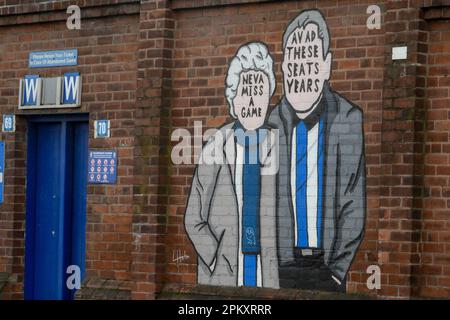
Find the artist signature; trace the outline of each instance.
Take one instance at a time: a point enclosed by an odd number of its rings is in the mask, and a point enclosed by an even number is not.
[[[191,256],[187,255],[185,250],[176,249],[178,250],[173,250],[172,258],[172,262],[175,262],[176,264],[178,272],[179,270],[179,264],[189,259],[190,257]]]

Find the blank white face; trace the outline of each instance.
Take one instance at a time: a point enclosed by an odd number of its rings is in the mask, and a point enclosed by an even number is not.
[[[235,114],[237,115],[238,119],[244,128],[248,130],[256,130],[264,124],[269,105],[270,97],[270,89],[268,76],[261,71],[255,71],[251,70],[240,73],[240,79],[236,96],[233,101]]]
[[[324,82],[330,78],[331,60],[331,55],[330,53],[323,59],[323,42],[319,35],[318,26],[314,23],[309,23],[301,28],[296,28],[290,35],[286,44],[282,66],[284,82],[284,89],[286,98],[296,111],[299,117],[306,116],[311,112],[321,96]]]

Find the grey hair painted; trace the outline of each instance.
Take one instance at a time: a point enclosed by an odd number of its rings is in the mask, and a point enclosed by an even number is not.
[[[289,37],[296,28],[300,28],[304,27],[309,23],[315,23],[318,27],[319,38],[322,39],[323,45],[323,59],[325,59],[329,51],[330,43],[330,37],[328,27],[324,17],[320,10],[315,9],[311,9],[302,11],[295,19],[293,19],[287,28],[283,36],[283,52],[286,47],[287,42]]]
[[[270,96],[274,95],[276,84],[274,69],[274,63],[267,47],[263,42],[251,42],[240,47],[229,65],[228,71],[225,83],[226,87],[225,94],[229,107],[230,115],[235,118],[238,118],[234,111],[234,106],[233,101],[237,94],[237,90],[240,80],[240,76],[242,72],[251,71],[262,71],[268,78],[269,82]]]

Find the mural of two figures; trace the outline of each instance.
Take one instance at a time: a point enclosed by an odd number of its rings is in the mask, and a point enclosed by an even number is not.
[[[185,228],[198,256],[198,283],[221,286],[249,286],[279,288],[295,288],[345,292],[347,274],[364,234],[366,192],[363,123],[362,110],[331,89],[329,83],[332,61],[329,30],[320,10],[304,10],[287,27],[282,39],[283,53],[281,64],[283,79],[283,96],[270,113],[269,104],[276,87],[274,61],[266,45],[260,42],[251,42],[240,47],[230,63],[226,77],[225,94],[234,121],[223,126],[210,138],[204,146],[194,174],[185,214]]]

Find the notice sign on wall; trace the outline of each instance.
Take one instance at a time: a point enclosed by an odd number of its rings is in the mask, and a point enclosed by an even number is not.
[[[4,199],[4,176],[5,158],[5,143],[2,141],[0,141],[0,204],[2,204]]]
[[[117,179],[117,155],[116,151],[97,151],[89,150],[88,177],[88,182],[91,184],[115,184]]]
[[[30,52],[29,57],[29,68],[39,68],[54,67],[69,66],[73,66],[77,65],[78,51],[77,49],[71,49],[69,50],[59,50],[40,52]]]

